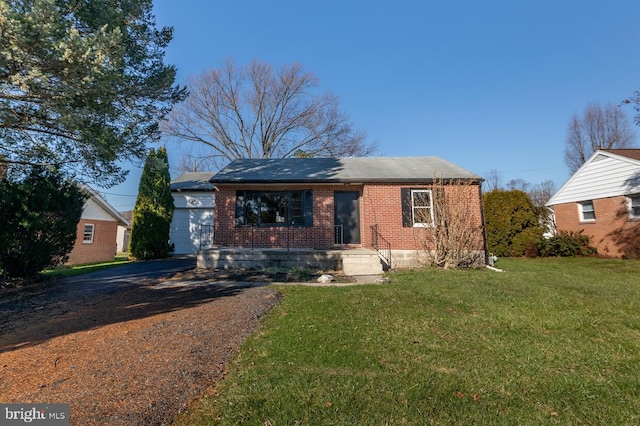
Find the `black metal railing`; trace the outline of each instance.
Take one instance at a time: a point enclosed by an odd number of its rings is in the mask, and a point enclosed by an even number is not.
[[[277,226],[273,227],[245,226],[217,230],[215,241],[217,245],[233,247],[241,247],[253,249],[260,248],[279,248],[289,250],[295,248],[320,249],[326,250],[330,249],[343,248],[343,234],[342,225],[335,225],[331,226],[314,226],[310,227],[296,226]]]
[[[372,235],[372,244],[373,248],[377,251],[379,255],[386,264],[387,268],[391,268],[391,245],[378,231],[378,225],[371,225]]]
[[[200,250],[213,246],[214,229],[213,225],[201,224],[200,227]]]

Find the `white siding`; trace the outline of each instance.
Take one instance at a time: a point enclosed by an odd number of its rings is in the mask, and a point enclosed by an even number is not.
[[[215,196],[213,191],[209,192],[201,192],[193,191],[191,192],[173,192],[172,195],[174,199],[174,204],[176,209],[183,208],[207,208],[214,209]]]
[[[86,201],[81,217],[83,219],[92,220],[113,221],[117,221],[113,216],[94,201],[94,200],[90,198]]]
[[[175,246],[174,254],[190,254],[195,253],[200,249],[201,225],[213,225],[214,207],[214,203],[215,197],[214,192],[193,191],[191,192],[173,192],[175,209],[171,225],[170,236],[170,240]]]
[[[603,154],[598,154],[593,157],[570,178],[549,201],[547,205],[552,205],[583,201],[636,193],[640,193],[640,165],[634,160]]]
[[[116,243],[118,252],[127,252],[129,248],[125,245],[128,245],[128,238],[129,230],[125,227],[119,224],[117,230]]]
[[[200,243],[201,225],[213,225],[213,209],[187,209],[181,208],[175,210],[171,225],[170,241],[175,245],[175,254],[187,254],[196,253],[200,248]]]

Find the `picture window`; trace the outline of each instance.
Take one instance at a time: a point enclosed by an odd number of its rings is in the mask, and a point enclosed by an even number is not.
[[[312,226],[312,191],[236,191],[236,207],[235,222],[236,226]]]

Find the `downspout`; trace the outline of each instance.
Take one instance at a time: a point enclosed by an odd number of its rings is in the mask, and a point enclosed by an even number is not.
[[[487,238],[486,229],[485,218],[483,197],[482,188],[482,178],[478,185],[478,189],[480,205],[481,223],[482,228],[483,240],[485,259],[485,266],[492,266],[489,262],[489,255]]]
[[[488,244],[486,232],[486,228],[484,211],[484,207],[483,196],[481,186],[481,181],[479,185],[480,207],[483,235],[484,240],[485,258],[485,267],[496,272],[505,272],[501,269],[493,267],[493,263],[490,259],[488,248]]]

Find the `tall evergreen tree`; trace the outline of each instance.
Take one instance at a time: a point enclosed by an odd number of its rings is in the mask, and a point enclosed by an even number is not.
[[[0,268],[7,277],[27,277],[35,275],[47,266],[54,266],[66,261],[76,239],[77,225],[81,217],[83,206],[88,194],[72,181],[63,179],[59,171],[43,167],[31,167],[26,171],[22,170],[18,173],[8,173],[0,182],[0,242]]]
[[[130,254],[136,259],[150,259],[167,257],[174,248],[169,244],[170,226],[175,208],[170,190],[170,176],[167,151],[162,146],[157,152],[152,148],[147,157],[140,181],[137,199],[134,209],[130,245]]]
[[[23,164],[52,164],[68,173],[82,174],[88,180],[108,185],[124,180],[125,172],[120,165],[123,159],[144,159],[147,141],[159,140],[158,123],[175,103],[181,101],[187,92],[175,84],[176,67],[164,64],[165,49],[173,37],[172,29],[167,27],[157,28],[151,0],[0,0],[0,154],[5,162]]]

